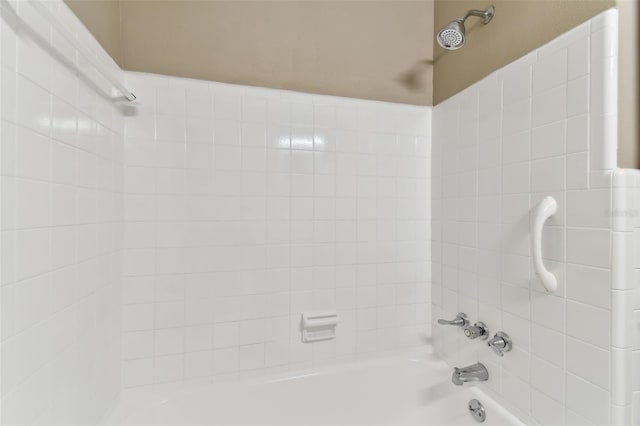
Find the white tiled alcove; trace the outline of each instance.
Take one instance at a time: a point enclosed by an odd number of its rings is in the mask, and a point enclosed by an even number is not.
[[[321,364],[339,359],[368,356],[419,343],[417,333],[430,334],[430,318],[454,316],[459,310],[513,336],[515,349],[502,359],[448,329],[434,328],[434,345],[446,360],[456,365],[481,360],[492,370],[491,392],[529,424],[626,424],[638,421],[640,346],[638,337],[640,225],[637,217],[640,182],[637,172],[615,170],[615,108],[616,10],[598,16],[434,108],[431,133],[431,109],[293,93],[122,72],[61,1],[46,2],[58,18],[133,88],[139,99],[136,116],[123,117],[120,109],[100,95],[109,89],[83,59],[24,2],[8,2],[22,20],[99,83],[96,88],[56,61],[32,39],[19,36],[2,20],[0,54],[1,102],[1,327],[0,338],[2,423],[97,423],[123,388],[163,387]],[[544,232],[546,262],[559,277],[560,291],[544,296],[530,268],[527,210],[547,194],[556,197],[561,209]],[[295,334],[300,310],[334,305],[341,315],[337,341],[304,346]]]

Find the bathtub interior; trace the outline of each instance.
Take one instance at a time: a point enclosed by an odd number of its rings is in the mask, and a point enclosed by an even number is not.
[[[432,354],[422,350],[404,354],[372,359],[355,360],[309,370],[269,375],[204,386],[192,386],[162,394],[157,392],[124,399],[106,422],[110,426],[157,425],[179,425],[183,424],[202,425],[343,425],[408,425],[427,424],[450,425],[473,425],[475,421],[466,410],[470,399],[479,399],[487,412],[486,425],[521,425],[518,419],[511,415],[490,397],[472,384],[465,387],[455,387],[450,382],[451,369]]]

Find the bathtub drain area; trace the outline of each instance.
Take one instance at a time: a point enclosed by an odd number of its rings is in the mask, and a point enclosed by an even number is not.
[[[468,404],[468,408],[469,412],[474,419],[478,422],[483,423],[486,419],[486,412],[484,407],[482,403],[476,399],[471,399]]]

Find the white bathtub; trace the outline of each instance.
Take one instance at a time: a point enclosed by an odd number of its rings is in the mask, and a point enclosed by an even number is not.
[[[299,373],[257,378],[190,388],[163,395],[156,394],[144,403],[133,404],[123,399],[108,421],[108,425],[320,425],[477,425],[467,410],[469,400],[476,398],[484,405],[487,415],[484,425],[521,425],[522,423],[473,385],[456,386],[451,383],[451,367],[427,354],[416,356],[396,356],[388,358],[347,363]]]

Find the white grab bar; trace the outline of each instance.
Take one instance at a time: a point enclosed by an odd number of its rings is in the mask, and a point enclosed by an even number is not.
[[[104,65],[99,62],[97,58],[81,45],[76,38],[53,14],[40,0],[27,0],[36,11],[52,25],[54,29],[58,31],[80,54],[84,56],[89,63],[105,78],[129,101],[134,101],[137,97],[123,85],[109,70],[105,69]]]
[[[547,196],[536,206],[532,213],[532,248],[535,272],[539,277],[545,290],[549,293],[555,292],[557,288],[557,280],[555,276],[545,268],[542,257],[542,233],[544,224],[546,220],[557,212],[557,202],[553,197]]]

